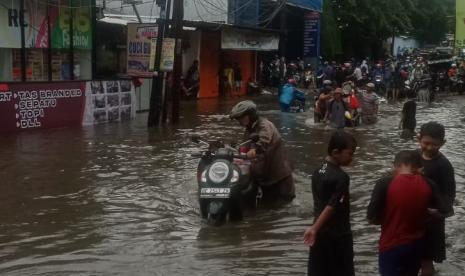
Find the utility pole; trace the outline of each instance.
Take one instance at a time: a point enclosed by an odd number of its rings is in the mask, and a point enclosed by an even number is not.
[[[19,20],[20,24],[21,36],[21,81],[25,82],[27,77],[26,70],[27,70],[26,66],[27,66],[26,62],[26,58],[25,37],[25,32],[24,7],[24,0],[20,0],[20,9],[19,13],[20,17]]]
[[[184,13],[183,0],[173,0],[173,9],[174,31],[174,38],[176,39],[175,48],[174,64],[173,73],[173,83],[172,100],[173,98],[172,107],[172,124],[178,124],[179,122],[180,91],[181,87],[180,82],[182,71],[182,46],[181,40],[183,29],[183,21]]]
[[[165,125],[167,121],[168,115],[168,99],[167,92],[170,93],[172,88],[168,90],[169,84],[169,80],[166,80],[166,77],[162,96],[162,101],[163,101],[161,121],[162,125]],[[166,8],[167,13],[166,16],[166,20],[170,22],[171,8],[171,1],[173,0],[165,0],[167,1]],[[166,26],[165,27],[165,36],[170,36],[171,32],[170,27],[172,27],[168,25]]]
[[[163,78],[164,74],[160,70],[161,55],[164,33],[166,22],[166,0],[164,0],[156,3],[160,6],[160,16],[157,21],[158,27],[155,58],[154,73],[152,80],[152,85],[150,101],[150,107],[148,121],[148,127],[155,127],[160,125],[160,118],[162,106],[162,98]]]

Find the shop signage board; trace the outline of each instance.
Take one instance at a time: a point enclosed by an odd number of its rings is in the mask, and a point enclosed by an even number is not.
[[[132,76],[143,77],[150,77],[154,74],[151,69],[151,58],[154,59],[154,54],[152,53],[153,43],[157,36],[158,28],[156,24],[135,24],[131,23],[127,25],[127,74]]]
[[[242,50],[271,51],[278,50],[279,46],[279,35],[276,33],[267,33],[249,30],[229,29],[225,29],[222,31],[221,44],[221,49]]]
[[[164,38],[163,42],[162,51],[161,61],[160,66],[160,70],[165,72],[169,72],[173,71],[174,63],[175,50],[176,40],[173,38]]]
[[[68,126],[80,126],[82,121],[82,116],[85,100],[85,82],[55,82],[53,83],[18,83],[4,84],[0,85],[0,119],[0,132],[12,132],[20,130],[63,127]]]
[[[20,1],[0,0],[0,48],[21,48],[20,4]],[[40,1],[29,0],[25,0],[24,5],[25,13],[24,11],[25,44],[27,48],[40,48],[47,47],[47,43],[45,46],[39,38],[41,33],[47,33],[46,10],[46,6],[38,2]]]
[[[106,81],[95,81],[47,82],[15,83],[0,83],[0,133],[12,133],[27,130],[79,126],[127,120],[135,118],[137,105],[134,86],[130,80],[110,80]]]
[[[304,37],[303,54],[304,58],[311,58],[319,56],[320,48],[320,31],[321,27],[320,20],[320,14],[317,12],[307,12],[304,17]]]
[[[459,49],[461,48],[465,48],[465,1],[463,0],[456,0],[456,30],[455,43],[455,47]]]
[[[29,0],[25,0],[24,22],[25,34],[25,44],[26,48],[48,48],[48,33],[47,10],[46,1]],[[0,48],[21,48],[20,5],[20,1],[0,0],[0,38]],[[70,33],[69,33],[71,10],[67,1],[62,1],[62,6],[58,6],[54,5],[50,7],[49,12],[52,37],[52,48],[69,48],[70,38]],[[92,47],[92,21],[90,5],[86,1],[81,1],[78,8],[73,8],[73,44],[76,49],[86,49],[90,50]]]

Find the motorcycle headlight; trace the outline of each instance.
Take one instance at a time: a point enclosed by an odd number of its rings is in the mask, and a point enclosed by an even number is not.
[[[206,174],[206,170],[202,172],[201,177],[201,182],[205,183],[206,181],[207,183]]]
[[[218,184],[221,183],[226,180],[229,174],[229,165],[224,162],[216,162],[211,165],[211,166],[208,172],[208,176],[210,180],[214,183]]]

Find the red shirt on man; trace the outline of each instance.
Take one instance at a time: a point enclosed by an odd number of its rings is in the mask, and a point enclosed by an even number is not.
[[[433,200],[432,189],[425,179],[420,175],[412,175],[402,174],[396,176],[390,184],[387,190],[384,212],[381,217],[381,237],[379,243],[379,251],[383,252],[398,246],[410,243],[422,238],[425,233],[428,210]]]

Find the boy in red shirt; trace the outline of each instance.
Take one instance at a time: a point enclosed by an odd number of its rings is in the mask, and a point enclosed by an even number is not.
[[[442,199],[438,197],[434,183],[424,177],[420,173],[422,166],[421,154],[417,151],[407,150],[398,153],[395,158],[394,165],[394,175],[380,179],[377,183],[373,191],[367,214],[368,220],[374,224],[381,224],[381,235],[379,243],[379,266],[380,274],[385,276],[408,275],[418,275],[421,265],[424,238],[428,220],[433,216],[438,217],[444,216],[447,212]]]

